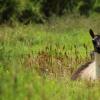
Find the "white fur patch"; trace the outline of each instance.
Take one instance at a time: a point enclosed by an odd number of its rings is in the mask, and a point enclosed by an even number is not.
[[[96,71],[95,62],[94,62],[90,64],[89,65],[86,69],[82,71],[81,76],[83,79],[90,79],[95,80],[96,78]]]
[[[95,56],[96,68],[96,75],[97,79],[100,79],[100,54],[96,53],[95,52]]]
[[[95,61],[90,64],[89,65],[89,66],[80,73],[81,78],[85,79],[92,80],[100,79],[100,54],[96,53],[95,54]]]

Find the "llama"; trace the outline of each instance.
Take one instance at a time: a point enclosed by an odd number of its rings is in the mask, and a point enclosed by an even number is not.
[[[92,61],[88,62],[83,65],[80,66],[80,69],[79,67],[73,75],[72,75],[71,79],[74,80],[75,80],[80,77],[80,78],[88,80],[99,80],[100,78],[100,35],[93,34],[95,33],[92,31],[92,30],[91,28],[89,32],[92,38],[92,42],[94,47],[94,61]]]

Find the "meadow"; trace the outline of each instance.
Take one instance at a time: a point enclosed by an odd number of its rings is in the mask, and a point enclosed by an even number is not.
[[[74,70],[79,67],[79,65],[91,60],[90,53],[93,49],[91,38],[89,34],[89,29],[91,28],[98,33],[100,32],[99,28],[100,24],[100,16],[98,15],[93,15],[89,18],[77,16],[76,19],[73,15],[68,17],[64,16],[61,18],[54,17],[50,19],[52,21],[49,21],[44,24],[32,24],[26,25],[20,24],[16,22],[16,23],[10,26],[5,24],[0,26],[0,100],[99,100],[100,98],[100,82],[96,81],[96,82],[91,83],[87,81],[80,80],[72,81],[70,78]]]

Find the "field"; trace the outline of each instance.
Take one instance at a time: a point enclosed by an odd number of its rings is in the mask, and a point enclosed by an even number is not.
[[[100,100],[100,82],[95,82],[91,83],[87,81],[80,80],[74,81],[70,80],[71,75],[75,69],[85,62],[91,60],[90,53],[93,49],[91,38],[88,31],[91,28],[95,31],[99,33],[100,32],[99,28],[100,24],[100,16],[94,17],[94,15],[89,18],[82,17],[76,18],[72,16],[68,17],[69,18],[64,17],[60,18],[52,18],[50,22],[43,24],[36,25],[38,24],[23,25],[18,23],[16,23],[12,26],[2,25],[0,27],[0,100]]]

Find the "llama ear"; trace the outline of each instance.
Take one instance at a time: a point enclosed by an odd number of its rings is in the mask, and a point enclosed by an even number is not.
[[[93,33],[92,29],[90,29],[89,32],[92,38],[96,37],[95,36],[94,31]]]

